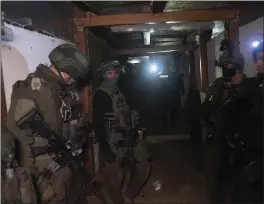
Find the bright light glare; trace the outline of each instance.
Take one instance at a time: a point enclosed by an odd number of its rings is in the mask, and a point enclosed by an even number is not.
[[[151,64],[151,70],[149,71],[153,72],[157,72],[157,67],[154,63],[152,66]]]
[[[129,60],[128,62],[134,64],[140,63],[140,60],[136,59],[131,59],[133,60]]]
[[[252,47],[258,47],[260,43],[259,41],[255,41],[252,43]]]
[[[177,23],[177,21],[167,21],[166,24],[170,24]]]
[[[154,31],[154,29],[151,29],[150,32],[153,33]]]
[[[159,75],[160,78],[168,78],[168,75]]]

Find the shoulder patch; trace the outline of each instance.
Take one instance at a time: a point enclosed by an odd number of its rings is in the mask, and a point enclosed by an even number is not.
[[[40,78],[34,77],[33,79],[32,77],[31,83],[31,87],[34,92],[35,90],[38,91],[40,90],[42,83]]]

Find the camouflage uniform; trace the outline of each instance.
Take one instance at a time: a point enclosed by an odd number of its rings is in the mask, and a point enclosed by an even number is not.
[[[255,47],[252,52],[256,67],[257,76],[246,80],[237,88],[237,97],[235,97],[233,101],[239,103],[240,105],[235,107],[227,108],[226,113],[229,117],[233,118],[233,123],[236,128],[237,135],[239,140],[242,144],[243,149],[242,153],[238,157],[240,162],[236,164],[237,169],[232,202],[237,203],[263,203],[263,130],[263,111],[264,75],[264,51],[263,40]]]
[[[4,204],[32,203],[36,204],[36,196],[35,191],[32,180],[29,173],[26,169],[17,166],[15,159],[16,143],[14,135],[2,124],[1,135],[1,202]]]
[[[126,100],[117,87],[117,82],[121,69],[120,65],[118,61],[111,61],[103,64],[100,69],[102,73],[103,81],[100,87],[95,91],[93,99],[93,122],[95,134],[98,140],[101,151],[103,153],[104,161],[106,162],[104,170],[106,177],[110,196],[112,201],[117,204],[121,204],[124,203],[124,199],[133,200],[138,193],[148,177],[150,170],[150,165],[148,161],[148,155],[142,141],[138,140],[136,126],[138,120],[138,116],[136,112],[131,111],[126,102]],[[132,170],[130,165],[126,165],[125,159],[128,155],[129,147],[128,148],[129,135],[131,135],[135,141],[133,147],[134,157],[137,161],[132,164],[134,168]],[[108,77],[106,71],[115,72],[116,77]],[[124,179],[125,185],[121,186]],[[133,171],[133,175],[131,175],[131,171]]]
[[[221,67],[223,72],[223,77],[216,79],[209,87],[206,92],[206,96],[204,101],[201,106],[201,114],[202,122],[205,128],[203,128],[204,150],[204,156],[207,178],[207,183],[210,196],[212,203],[222,202],[226,202],[227,189],[227,185],[225,183],[225,178],[227,178],[222,176],[231,174],[230,173],[227,167],[227,157],[225,149],[227,147],[225,146],[224,133],[217,128],[221,123],[221,121],[215,121],[214,117],[217,112],[221,107],[228,97],[233,94],[235,86],[231,84],[232,77],[238,72],[242,72],[244,64],[244,59],[242,55],[231,47],[230,41],[228,45],[222,50],[223,52],[220,56],[218,61],[216,65]],[[224,47],[223,42],[227,42],[222,40],[222,44],[221,48]]]
[[[51,154],[42,154],[37,156],[32,153],[32,148],[40,147],[41,148],[45,147],[49,144],[49,140],[38,134],[33,129],[27,128],[22,128],[17,125],[19,120],[26,116],[26,112],[29,111],[30,105],[35,104],[39,109],[45,121],[48,125],[50,129],[59,135],[62,135],[67,142],[73,134],[77,133],[68,134],[67,127],[74,123],[79,116],[78,94],[68,91],[69,86],[60,73],[63,72],[73,77],[76,82],[79,77],[84,77],[88,71],[88,62],[86,58],[75,46],[68,44],[64,44],[57,47],[50,53],[49,57],[54,67],[58,72],[58,76],[48,67],[42,64],[39,65],[34,73],[29,74],[25,80],[19,81],[14,84],[11,99],[11,103],[7,119],[7,125],[9,129],[15,136],[18,142],[18,165],[26,169],[31,175],[34,181],[36,188],[36,194],[39,202],[44,203],[66,203],[67,191],[70,185],[72,173],[69,167],[62,167],[54,161]]]

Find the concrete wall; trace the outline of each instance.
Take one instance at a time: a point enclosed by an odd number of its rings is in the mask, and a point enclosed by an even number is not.
[[[264,33],[264,18],[262,17],[253,21],[248,24],[241,26],[239,29],[240,51],[244,55],[245,61],[245,67],[244,71],[247,76],[251,77],[255,75],[254,63],[252,57],[252,49],[251,45],[253,41],[258,40],[262,40]],[[219,58],[220,52],[219,50],[221,41],[224,39],[224,32],[213,39],[207,42],[208,67],[209,83],[213,82],[217,78],[221,77],[222,73],[220,68],[214,66],[214,60]],[[200,52],[198,48],[195,52],[195,61],[196,81],[198,90],[202,89],[201,88],[200,71]]]
[[[30,72],[34,72],[39,63],[50,65],[50,60],[48,59],[48,55],[52,49],[61,44],[69,42],[63,40],[54,38],[34,32],[17,27],[10,25],[6,24],[6,27],[11,28],[14,34],[14,38],[12,42],[1,42],[0,46],[1,50],[1,61],[3,73],[4,88],[6,96],[7,110],[10,104],[10,99],[12,91],[12,86],[17,80],[21,80],[25,79]]]
[[[97,37],[92,33],[88,31],[88,48],[90,63],[90,65],[93,71],[92,70],[93,79],[92,84],[93,88],[97,88],[100,84],[99,77],[97,70],[101,64],[101,63],[105,61],[105,60],[112,59],[115,57],[115,53],[113,49],[104,41],[101,39]]]
[[[222,75],[221,69],[219,67],[215,67],[214,62],[214,60],[219,58],[220,54],[220,52],[219,50],[221,42],[224,38],[224,33],[223,33],[219,35],[207,42],[207,47],[208,65],[208,70],[209,84],[211,83],[217,78],[221,77]]]

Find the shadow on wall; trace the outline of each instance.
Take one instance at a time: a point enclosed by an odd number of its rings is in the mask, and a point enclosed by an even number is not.
[[[100,86],[100,79],[99,74],[96,70],[100,67],[101,63],[109,59],[114,59],[116,54],[115,53],[113,49],[104,41],[93,34],[94,33],[88,32],[88,42],[89,42],[88,46],[89,54],[90,64],[92,71],[92,85],[95,89]]]
[[[4,88],[6,100],[6,106],[7,110],[9,109],[11,97],[12,89],[13,84],[18,80],[22,80],[26,78],[29,72],[28,69],[28,65],[26,60],[19,50],[12,46],[6,45],[1,45],[1,53],[2,65],[4,84]]]

